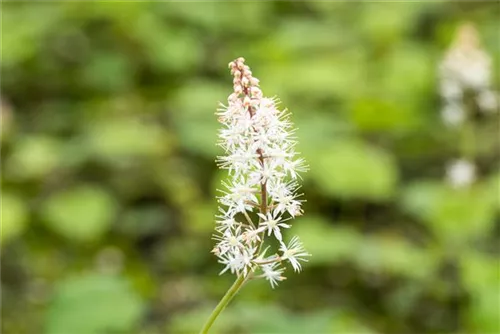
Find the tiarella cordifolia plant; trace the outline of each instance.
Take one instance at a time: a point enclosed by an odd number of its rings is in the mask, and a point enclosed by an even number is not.
[[[283,275],[287,262],[298,273],[301,269],[301,261],[307,261],[308,254],[297,236],[286,242],[281,231],[290,228],[290,220],[302,214],[300,194],[298,194],[300,173],[308,170],[304,159],[297,157],[294,130],[287,111],[278,109],[279,101],[275,98],[265,98],[259,86],[259,80],[254,77],[249,67],[245,65],[242,57],[228,64],[233,78],[233,92],[228,98],[228,106],[222,105],[216,114],[223,127],[219,134],[219,145],[226,154],[217,158],[219,167],[228,171],[229,180],[222,183],[223,187],[221,191],[219,213],[216,217],[216,225],[214,238],[216,242],[213,252],[224,267],[220,273],[229,272],[237,276],[236,281],[214,311],[201,332],[206,333],[217,316],[246,281],[255,278],[265,278],[273,288],[281,281],[285,279]],[[276,251],[269,251],[274,244]]]
[[[242,57],[228,64],[233,76],[234,91],[229,97],[227,106],[221,106],[217,113],[218,119],[224,126],[219,135],[219,145],[227,153],[217,159],[220,168],[228,170],[229,181],[222,183],[224,188],[219,199],[221,206],[217,218],[215,239],[217,243],[213,251],[219,258],[219,262],[225,266],[221,273],[228,271],[239,276],[245,276],[260,270],[263,278],[267,279],[273,288],[279,281],[284,279],[282,261],[288,261],[297,272],[301,269],[300,260],[304,260],[307,255],[297,237],[292,238],[288,245],[284,242],[281,230],[291,228],[287,221],[302,214],[301,201],[297,194],[299,173],[307,170],[304,159],[296,157],[294,132],[286,110],[277,109],[278,100],[264,97],[259,87],[259,80],[253,77],[249,67],[245,65]],[[262,247],[266,237],[276,239],[280,245],[279,252],[273,255],[266,255],[268,248]]]
[[[450,126],[462,125],[466,117],[466,110],[469,101],[465,101],[469,95],[471,99],[481,112],[491,112],[496,110],[498,106],[498,97],[491,88],[492,61],[488,53],[481,48],[478,33],[472,24],[468,23],[460,26],[453,44],[446,54],[439,66],[440,93],[444,102],[444,106],[442,110],[443,121]]]
[[[480,46],[478,32],[472,24],[468,23],[459,27],[455,41],[439,66],[440,92],[444,105],[441,114],[445,125],[452,127],[461,127],[461,158],[455,160],[448,164],[446,174],[451,185],[457,188],[465,187],[473,183],[476,177],[476,168],[474,162],[474,117],[477,112],[487,113],[495,111],[498,107],[498,97],[491,88],[491,58]]]

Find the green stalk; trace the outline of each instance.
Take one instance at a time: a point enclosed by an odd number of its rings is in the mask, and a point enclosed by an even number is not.
[[[463,158],[467,159],[470,163],[474,163],[476,157],[475,136],[475,126],[474,122],[475,106],[475,101],[473,96],[471,92],[466,92],[464,97],[465,113],[465,118],[461,136],[461,154]]]
[[[246,277],[242,275],[237,278],[237,279],[223,297],[220,301],[218,305],[216,306],[207,320],[204,325],[199,334],[207,334],[213,324],[219,315],[229,303],[231,300],[237,293],[246,281]]]

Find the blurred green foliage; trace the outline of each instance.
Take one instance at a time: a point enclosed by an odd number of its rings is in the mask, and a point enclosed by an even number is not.
[[[2,317],[2,332],[11,334],[184,333],[196,333],[213,306],[231,283],[232,277],[216,275],[220,269],[210,252],[216,189],[224,174],[215,168],[217,122],[214,115],[218,100],[224,102],[232,87],[226,63],[244,55],[267,96],[278,95],[293,114],[302,153],[311,166],[302,186],[307,198],[306,215],[296,220],[294,228],[313,256],[301,275],[293,275],[273,292],[265,282],[251,282],[217,321],[215,333],[499,333],[499,226],[498,115],[476,119],[476,145],[479,179],[470,189],[454,190],[443,179],[446,162],[458,156],[460,134],[443,126],[439,116],[440,103],[436,87],[436,68],[460,21],[471,20],[481,33],[484,47],[494,59],[496,87],[499,81],[499,8],[496,2],[420,2],[396,3],[368,2],[139,2],[91,1],[87,2],[2,2]]]
[[[53,299],[51,307],[47,315],[47,333],[59,333],[64,334],[69,332],[94,333],[129,331],[131,327],[140,320],[142,304],[138,296],[130,291],[126,283],[122,280],[112,276],[87,275],[82,277],[70,279],[59,283]]]

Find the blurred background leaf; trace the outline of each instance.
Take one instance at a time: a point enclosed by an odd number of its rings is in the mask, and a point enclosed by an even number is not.
[[[394,195],[398,175],[397,169],[389,155],[382,151],[357,141],[339,140],[321,152],[310,161],[311,167],[311,175],[325,194],[336,196],[343,198],[362,198],[374,200],[383,200],[389,198]]]
[[[41,213],[43,218],[49,227],[63,236],[76,241],[88,241],[95,240],[103,235],[107,230],[115,218],[116,210],[116,204],[111,196],[99,188],[88,186],[79,186],[55,194],[48,198],[43,205]]]
[[[403,196],[403,202],[405,206],[409,211],[422,218],[424,222],[428,223],[430,228],[438,238],[455,245],[462,245],[467,243],[467,240],[473,240],[481,236],[492,232],[494,219],[497,212],[497,195],[489,191],[483,185],[479,184],[470,189],[454,189],[446,185],[438,183],[426,183],[422,182],[417,184],[409,186]]]
[[[20,139],[13,148],[13,153],[6,162],[6,172],[12,179],[37,179],[45,177],[57,167],[61,162],[61,144],[53,138],[38,136],[31,136]]]
[[[51,334],[62,333],[101,333],[105,332],[124,333],[131,331],[137,325],[141,315],[143,306],[140,299],[129,287],[124,281],[117,277],[97,275],[89,275],[80,277],[70,278],[63,282],[60,282],[54,295],[54,299],[49,307],[46,332]]]
[[[29,213],[22,199],[17,196],[4,192],[2,192],[2,213],[1,217],[2,223],[1,236],[2,244],[6,244],[9,240],[17,237],[23,233],[27,226]]]

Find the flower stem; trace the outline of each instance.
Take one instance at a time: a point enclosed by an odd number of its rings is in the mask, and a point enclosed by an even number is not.
[[[219,315],[229,303],[231,300],[237,293],[243,285],[245,283],[246,279],[249,275],[246,276],[242,275],[237,278],[237,279],[223,297],[218,304],[214,309],[201,330],[199,334],[207,334],[213,324]]]
[[[474,163],[475,157],[475,126],[474,122],[475,108],[475,100],[473,94],[469,92],[465,95],[464,99],[465,109],[466,107],[465,114],[466,112],[462,133],[461,153],[463,157],[467,159],[470,163]]]

